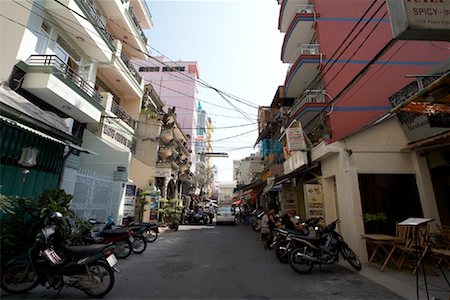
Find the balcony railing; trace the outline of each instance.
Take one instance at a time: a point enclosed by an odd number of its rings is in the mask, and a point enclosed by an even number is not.
[[[142,78],[131,62],[131,61],[122,49],[121,54],[121,58],[124,63],[125,64],[132,75],[138,82],[139,84],[142,82]]]
[[[113,49],[115,49],[114,44],[113,45],[114,40],[113,36],[107,29],[102,19],[103,16],[97,8],[93,6],[91,0],[78,0],[79,3],[84,10],[85,12],[95,25],[94,26],[98,28],[104,36],[105,36],[109,43],[109,46]]]
[[[288,74],[289,72],[295,61],[295,60],[298,56],[299,55],[321,55],[320,50],[320,45],[318,44],[301,44],[293,56],[291,60],[291,63],[287,71]]]
[[[122,109],[117,102],[113,101],[111,107],[111,112],[113,113],[119,118],[127,124],[133,129],[136,129],[136,126],[137,122]]]
[[[141,38],[145,45],[147,45],[147,38],[144,33],[139,23],[139,21],[133,11],[131,6],[126,10],[133,22],[135,26],[135,27],[139,34]]]
[[[324,103],[326,102],[325,97],[325,92],[322,90],[313,90],[315,91],[310,91],[305,93],[303,97],[292,107],[291,112],[295,112],[297,109],[302,107],[306,104],[313,103]]]
[[[57,56],[55,55],[31,55],[27,61],[27,65],[40,66],[51,66],[57,69],[59,73],[65,77],[70,80],[84,92],[93,99],[97,102],[101,103],[102,96],[87,82],[81,77],[68,65]]]

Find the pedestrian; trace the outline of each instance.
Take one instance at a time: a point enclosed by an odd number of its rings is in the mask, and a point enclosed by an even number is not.
[[[270,207],[267,213],[268,220],[269,236],[266,240],[266,242],[264,248],[264,249],[268,250],[272,249],[271,245],[273,238],[273,233],[277,223],[274,216],[275,212],[275,208],[271,207]]]
[[[215,212],[214,205],[211,203],[208,208],[208,214],[209,220],[209,224],[212,224]]]
[[[286,213],[282,215],[281,224],[285,227],[283,228],[291,230],[295,230],[297,229],[294,223],[291,219],[288,213]]]

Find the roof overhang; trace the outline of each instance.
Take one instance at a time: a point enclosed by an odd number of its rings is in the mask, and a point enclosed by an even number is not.
[[[415,94],[391,110],[391,112],[398,112],[400,111],[414,113],[431,115],[436,114],[450,114],[450,72],[447,73],[431,83]]]

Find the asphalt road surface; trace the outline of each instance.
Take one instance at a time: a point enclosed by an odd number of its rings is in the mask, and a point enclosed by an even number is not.
[[[116,274],[116,281],[112,290],[104,299],[334,299],[401,299],[399,296],[361,276],[343,261],[339,264],[322,266],[322,270],[316,265],[311,274],[301,275],[294,272],[288,264],[280,264],[273,252],[264,250],[262,241],[258,241],[258,235],[247,225],[216,226],[182,225],[178,232],[167,230],[154,243],[150,243],[146,251],[140,255],[133,254],[125,260],[119,260],[118,267],[121,272]],[[2,292],[1,299],[84,299],[88,298],[84,293],[72,288],[64,288],[55,298],[55,291],[39,287],[24,295],[8,295]]]

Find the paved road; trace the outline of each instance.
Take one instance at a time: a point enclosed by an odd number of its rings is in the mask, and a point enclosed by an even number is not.
[[[317,267],[309,275],[300,275],[291,270],[289,266],[279,263],[273,252],[264,250],[262,242],[257,240],[257,234],[245,225],[229,226],[187,226],[180,226],[179,232],[167,231],[141,255],[132,255],[127,259],[118,261],[121,273],[116,274],[116,284],[106,299],[334,299],[402,299],[390,291],[368,280],[352,270],[341,265],[324,266],[322,270]],[[55,293],[39,288],[30,293],[19,296],[1,295],[1,299],[52,299]],[[56,299],[74,299],[87,298],[83,293],[73,289],[63,289]]]

